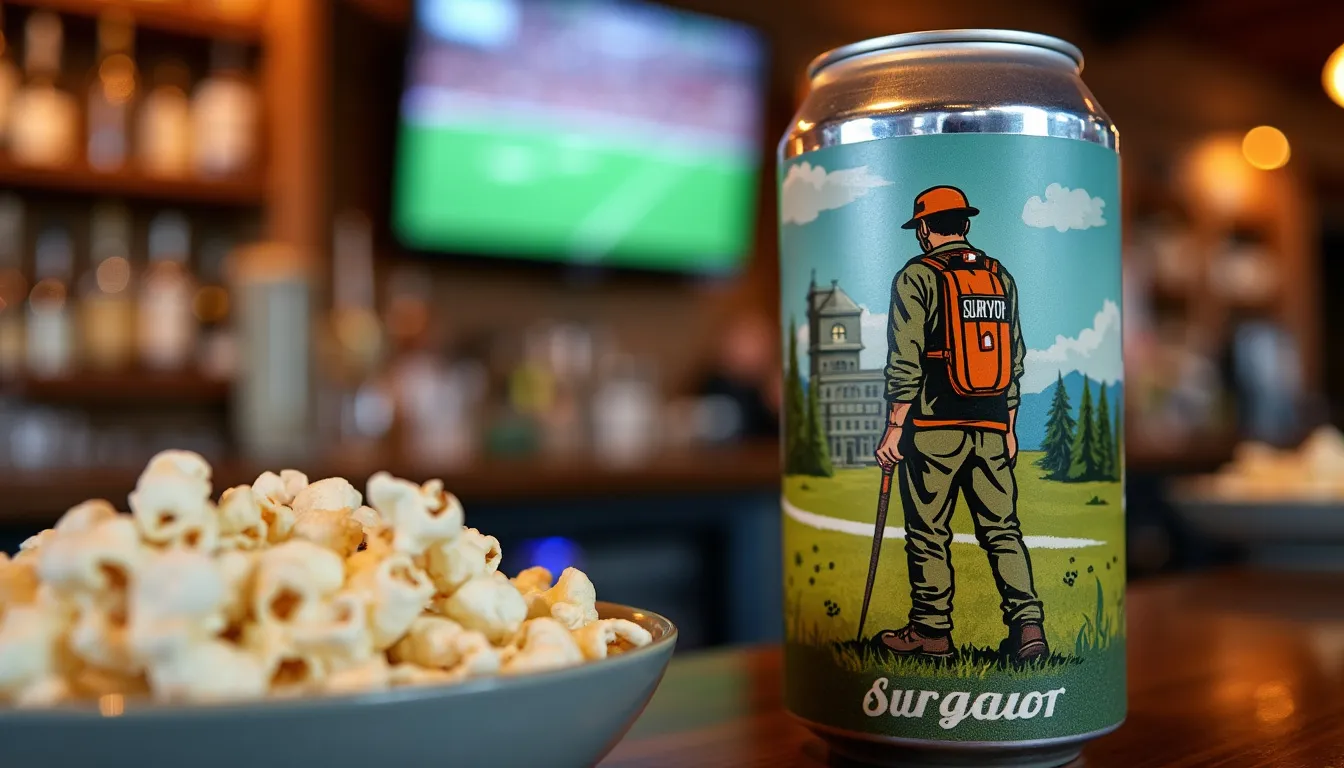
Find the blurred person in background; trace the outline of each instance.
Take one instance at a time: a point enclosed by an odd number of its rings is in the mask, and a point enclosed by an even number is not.
[[[778,418],[781,395],[780,365],[776,357],[776,335],[773,324],[759,313],[741,313],[725,322],[725,332],[721,334],[714,363],[696,391],[703,398],[712,399],[725,406],[723,413],[731,411],[738,415],[734,430],[725,428],[715,436],[725,439],[775,439],[778,435]]]

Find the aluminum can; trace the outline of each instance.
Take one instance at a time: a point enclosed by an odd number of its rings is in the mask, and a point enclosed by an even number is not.
[[[1117,728],[1125,716],[1125,547],[1119,154],[1117,130],[1081,79],[1083,60],[1078,48],[1049,36],[1004,30],[953,30],[894,35],[849,45],[819,56],[809,67],[810,90],[778,149],[784,378],[783,499],[787,708],[847,759],[905,766],[1060,766],[1076,758],[1085,742]]]

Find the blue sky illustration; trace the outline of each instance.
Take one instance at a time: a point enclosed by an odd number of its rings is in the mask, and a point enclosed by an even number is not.
[[[1121,380],[1119,225],[1118,164],[1113,152],[1086,142],[1014,135],[942,134],[909,139],[890,139],[828,148],[802,156],[781,166],[782,192],[781,274],[784,324],[792,317],[804,324],[807,288],[813,269],[821,286],[833,280],[872,314],[865,318],[863,367],[877,367],[885,356],[885,323],[893,275],[921,250],[912,232],[899,228],[911,215],[915,195],[936,184],[960,187],[980,213],[973,219],[968,241],[1003,263],[1018,283],[1024,336],[1030,351],[1023,391],[1039,391],[1055,381],[1056,373],[1077,370],[1107,382]]]

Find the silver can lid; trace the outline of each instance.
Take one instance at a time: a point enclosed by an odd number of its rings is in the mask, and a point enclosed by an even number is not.
[[[1073,60],[1081,72],[1083,65],[1083,54],[1077,47],[1061,39],[1043,34],[1012,30],[986,29],[958,29],[905,33],[873,38],[837,48],[820,55],[810,63],[807,70],[809,79],[815,78],[822,70],[840,61],[869,53],[913,46],[960,43],[1005,43],[1031,46],[1060,53]]]

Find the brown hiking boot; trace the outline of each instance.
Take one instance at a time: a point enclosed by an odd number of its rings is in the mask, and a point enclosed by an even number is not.
[[[1020,664],[1024,664],[1043,658],[1048,657],[1050,652],[1042,625],[1038,622],[1029,621],[1016,624],[1011,628],[1008,640],[1015,661]]]
[[[950,633],[939,636],[924,634],[914,623],[897,630],[884,630],[877,635],[876,640],[880,647],[900,655],[915,656],[926,656],[938,658],[949,658],[954,654]]]

